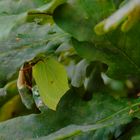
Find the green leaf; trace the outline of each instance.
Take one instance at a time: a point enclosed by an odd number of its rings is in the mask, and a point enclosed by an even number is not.
[[[33,1],[31,2],[30,0],[30,2],[26,0],[27,1],[21,1],[21,4],[19,1],[5,0],[6,1],[2,0],[0,2],[0,7],[2,7],[0,11],[0,40],[6,39],[9,35],[12,29],[17,26],[21,24],[25,23],[27,15],[27,10],[31,10],[33,8],[37,8],[37,5]]]
[[[23,114],[25,114],[26,110],[27,111],[23,104],[22,103],[19,95],[17,95],[15,96],[9,100],[2,106],[1,105],[0,112],[0,122],[3,121],[4,121],[17,116]]]
[[[59,104],[57,109],[55,112],[51,110],[47,110],[47,111],[41,114],[37,115],[32,114],[32,115],[20,117],[4,122],[0,124],[0,138],[2,138],[6,140],[16,140],[18,137],[18,140],[28,139],[33,138],[39,138],[44,136],[48,136],[50,138],[60,138],[60,134],[62,138],[73,137],[74,135],[86,133],[97,130],[102,130],[102,128],[106,128],[107,129],[109,133],[106,135],[113,134],[121,125],[126,124],[132,120],[133,114],[129,114],[131,108],[132,109],[137,109],[140,103],[139,100],[132,101],[124,100],[116,100],[107,94],[105,93],[98,93],[93,95],[93,99],[90,101],[86,102],[81,100],[76,94],[77,93],[69,93],[64,96]],[[14,130],[13,128],[14,125]]]
[[[56,7],[61,4],[65,2],[65,0],[53,0],[49,3],[46,2],[46,4],[42,2],[37,0],[35,1],[22,1],[12,2],[11,0],[9,1],[5,0],[7,1],[1,1],[0,3],[0,7],[1,5],[3,6],[1,10],[0,11],[0,40],[2,40],[8,37],[13,28],[17,27],[18,25],[26,23],[26,18],[28,18],[30,11],[34,10],[34,13],[36,10],[37,14],[39,12],[45,12],[47,16],[47,12],[49,14],[51,14]],[[7,10],[7,8],[9,5],[10,9]],[[21,6],[15,6],[15,4],[19,5]],[[26,6],[26,8],[23,7]],[[7,4],[8,2],[8,5]]]
[[[98,0],[68,0],[67,4],[64,4],[58,7],[54,12],[54,19],[58,26],[60,27],[69,33],[75,38],[80,41],[94,41],[96,37],[96,35],[93,31],[93,27],[99,22],[110,14],[115,10],[115,7],[112,1],[113,0],[106,0],[102,1]]]
[[[123,32],[118,29],[114,30],[113,31],[101,36],[102,35],[98,35],[93,31],[91,31],[94,26],[98,32],[102,34],[103,28],[106,21],[105,19],[115,10],[115,7],[112,1],[108,0],[105,0],[102,2],[94,0],[76,0],[74,1],[68,1],[68,3],[60,6],[55,10],[54,15],[54,19],[57,25],[72,35],[75,39],[79,41],[79,43],[76,43],[73,41],[75,47],[79,55],[91,61],[99,61],[108,65],[108,69],[107,72],[108,76],[109,76],[116,79],[125,79],[129,78],[134,77],[138,78],[140,74],[140,54],[139,56],[140,49],[139,45],[140,43],[139,39],[140,31],[139,22],[136,23],[131,29],[126,32]],[[130,1],[131,4],[136,5],[135,1]],[[98,26],[97,23],[101,23]],[[100,21],[105,20],[102,22]]]
[[[132,0],[134,1],[129,1],[123,6],[112,15],[109,18],[105,19],[103,23],[99,23],[99,25],[96,26],[98,26],[102,24],[102,32],[98,33],[100,34],[103,34],[103,32],[105,33],[113,29],[116,29],[123,21],[122,28],[121,26],[122,31],[128,31],[139,19],[140,4],[140,0]]]
[[[134,119],[132,122],[125,126],[125,129],[122,131],[124,131],[123,135],[120,135],[119,139],[121,140],[128,139],[126,140],[131,140],[136,137],[139,137],[140,125],[140,120],[138,119]]]
[[[140,135],[132,137],[132,139],[130,140],[140,140]]]
[[[47,136],[35,139],[32,140],[58,140],[56,139],[60,140],[58,139],[62,140],[68,138],[70,138],[74,136],[79,135],[83,133],[85,133],[89,131],[95,131],[95,130],[109,126],[111,124],[104,124],[106,125],[100,124],[102,125],[98,124],[96,125],[84,125],[86,126],[82,125],[84,126],[78,125],[70,125],[59,130]]]
[[[18,95],[18,92],[16,84],[17,86],[16,81],[15,79],[14,81],[12,81],[6,84],[4,88],[0,88],[0,106],[1,106],[5,103],[10,99],[16,95]]]
[[[129,36],[125,36],[125,34],[123,39],[118,41],[122,41],[122,45],[124,44],[124,46],[118,46],[117,45],[118,42],[114,40],[113,37],[109,36],[106,38],[112,40],[111,42],[106,43],[98,45],[88,42],[79,42],[73,39],[73,45],[74,45],[76,50],[81,57],[82,55],[82,57],[92,61],[100,61],[108,65],[107,74],[109,76],[115,79],[125,79],[133,77],[139,78],[138,77],[140,74],[140,64],[138,60],[140,55],[139,54],[140,49],[138,43],[139,45],[139,41],[138,38],[140,31],[137,27],[129,32]],[[123,40],[124,38],[129,41],[123,43]],[[118,33],[118,36],[122,36]],[[116,37],[116,40],[117,40],[118,37]],[[134,40],[135,40],[135,42],[131,41]],[[132,35],[135,34],[135,36]]]
[[[13,28],[19,24],[21,24],[25,22],[26,18],[26,14],[22,14],[18,15],[12,15],[8,16],[10,15],[3,16],[5,15],[0,16],[0,22],[1,20],[0,25],[0,42],[2,39],[6,39],[10,32],[11,32],[12,28]]]
[[[20,26],[10,35],[9,40],[6,41],[2,41],[0,45],[0,58],[1,62],[0,71],[0,80],[8,80],[17,70],[25,61],[28,61],[32,59],[38,54],[48,52],[46,53],[54,52],[59,46],[63,44],[63,42],[68,40],[68,34],[67,34],[62,31],[55,25],[38,25],[34,23],[28,23]]]
[[[53,58],[51,57],[50,57],[46,59],[38,62],[33,68],[33,76],[39,89],[40,95],[44,103],[51,109],[56,110],[57,105],[62,96],[67,92],[69,88],[68,83],[67,74],[64,67]]]
[[[53,11],[56,7],[64,2],[63,0],[59,1],[60,0],[53,0],[50,2],[42,0],[29,1],[27,0],[16,1],[10,0],[1,0],[0,3],[0,8],[1,6],[0,13],[0,58],[1,62],[0,71],[0,85],[2,88],[5,83],[5,81],[9,80],[16,72],[19,67],[26,61],[28,61],[32,59],[39,53],[51,51],[53,51],[66,40],[67,40],[68,36],[55,25],[53,24],[52,26],[52,19],[51,15]],[[45,21],[46,25],[38,25],[40,24],[44,24]],[[28,23],[28,19],[31,22],[33,23]]]
[[[19,14],[31,9],[33,9],[41,6],[47,3],[47,1],[45,0],[29,0],[31,1],[25,0],[20,0],[22,1],[14,0],[15,1],[11,0],[1,0],[0,3],[0,8],[1,6],[0,13],[3,14],[9,14],[7,15],[14,14],[12,15],[17,14]]]

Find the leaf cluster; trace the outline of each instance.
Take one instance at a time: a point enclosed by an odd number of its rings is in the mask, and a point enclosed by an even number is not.
[[[140,42],[139,38],[140,34],[139,20],[140,12],[140,0],[48,0],[0,0],[0,93],[0,139],[9,140],[58,140],[62,139],[75,140],[140,140],[139,130],[140,118],[140,88],[139,84],[140,80]]]

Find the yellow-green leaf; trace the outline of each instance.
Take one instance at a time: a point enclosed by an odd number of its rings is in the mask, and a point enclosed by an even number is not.
[[[3,121],[7,120],[16,116],[23,113],[21,112],[25,112],[26,109],[22,103],[19,95],[17,95],[15,96],[5,103],[0,109],[0,122]]]
[[[40,95],[44,103],[51,109],[56,110],[56,107],[61,97],[67,92],[69,88],[68,83],[67,74],[65,69],[61,64],[51,57],[50,57],[46,59],[38,62],[33,68],[33,76],[37,85],[39,89]]]

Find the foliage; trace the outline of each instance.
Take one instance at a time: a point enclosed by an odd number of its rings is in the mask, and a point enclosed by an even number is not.
[[[140,0],[49,0],[0,0],[0,92],[0,139],[5,140],[56,140],[60,139],[77,140],[121,140],[125,139],[130,140],[140,140],[139,128],[140,120],[140,104],[139,93],[140,89],[139,85],[140,79],[140,54],[139,40],[140,30],[139,24],[140,6]]]

